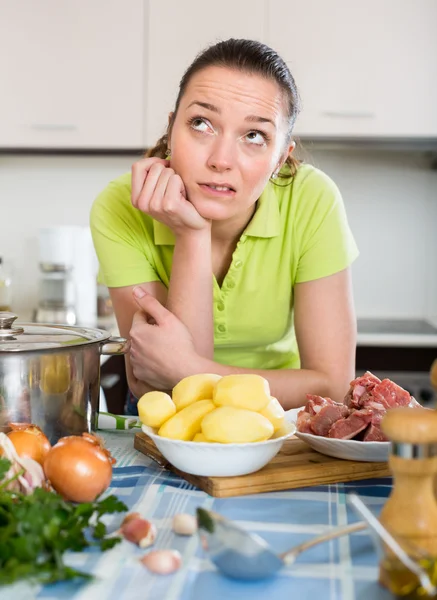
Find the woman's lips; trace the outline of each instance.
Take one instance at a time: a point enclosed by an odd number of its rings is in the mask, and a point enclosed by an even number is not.
[[[229,186],[222,186],[210,184],[199,184],[199,186],[203,192],[211,196],[218,197],[218,196],[225,197],[231,197],[235,195],[236,191]]]

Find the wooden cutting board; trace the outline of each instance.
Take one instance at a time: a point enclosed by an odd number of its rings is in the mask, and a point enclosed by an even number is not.
[[[228,477],[208,477],[191,475],[178,470],[165,459],[156,447],[153,441],[143,431],[135,434],[134,448],[152,458],[160,465],[179,475],[190,483],[206,492],[212,496],[221,498],[266,492],[283,490],[378,477],[386,477],[391,475],[387,463],[363,462],[343,460],[327,456],[319,453],[310,448],[306,443],[296,438],[289,439],[285,441],[279,453],[262,469],[254,473],[242,476]]]

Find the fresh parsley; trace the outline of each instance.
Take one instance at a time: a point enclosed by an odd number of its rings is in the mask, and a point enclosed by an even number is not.
[[[24,578],[44,583],[52,583],[58,581],[78,578],[91,579],[91,575],[67,566],[63,560],[63,554],[67,551],[80,552],[91,546],[97,546],[103,551],[110,549],[120,541],[120,537],[106,537],[107,529],[101,518],[107,514],[123,512],[127,510],[126,505],[112,495],[91,503],[73,504],[65,501],[57,494],[38,487],[29,496],[6,490],[4,478],[10,467],[10,462],[0,457],[0,585],[10,584]]]

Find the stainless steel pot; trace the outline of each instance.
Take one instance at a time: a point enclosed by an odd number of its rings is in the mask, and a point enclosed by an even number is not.
[[[127,339],[112,336],[103,330],[59,325],[45,325],[29,323],[15,323],[16,314],[0,312],[0,427],[6,427],[9,422],[29,422],[39,425],[53,444],[62,436],[96,430],[100,387],[100,355],[126,354],[130,346]]]

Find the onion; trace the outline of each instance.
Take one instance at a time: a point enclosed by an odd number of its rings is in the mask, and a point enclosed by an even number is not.
[[[42,465],[51,447],[49,440],[38,426],[27,423],[9,423],[9,427],[13,430],[7,434],[7,435],[13,444],[18,455],[23,458],[30,458]]]
[[[81,436],[67,436],[60,439],[50,450],[44,462],[44,471],[53,488],[68,501],[79,502],[92,502],[109,487],[112,476],[112,465],[116,461],[104,447],[102,440],[93,434],[85,433]]]

